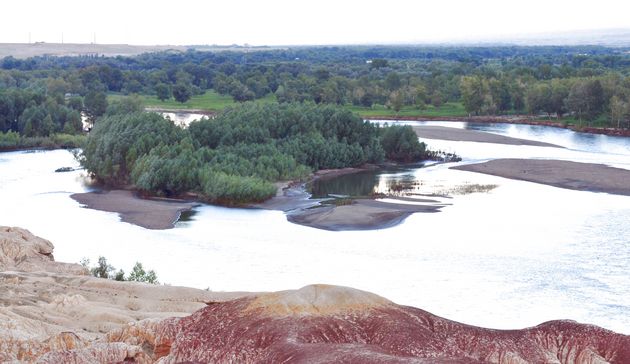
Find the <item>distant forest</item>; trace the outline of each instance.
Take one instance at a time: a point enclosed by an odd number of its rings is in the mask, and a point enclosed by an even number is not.
[[[36,57],[22,60],[9,57],[0,60],[0,132],[12,132],[25,137],[42,137],[57,133],[72,134],[81,133],[81,113],[94,122],[108,112],[108,95],[153,95],[161,100],[174,99],[181,102],[210,90],[242,102],[271,97],[279,103],[335,104],[345,107],[371,108],[379,105],[395,112],[409,106],[420,111],[428,107],[437,108],[447,103],[458,103],[469,115],[530,114],[551,117],[569,117],[582,124],[626,128],[630,127],[630,49],[593,46],[558,46],[532,47],[510,46],[484,47],[356,46],[352,47],[297,47],[284,50],[261,50],[249,52],[167,52],[146,54],[135,57]]]

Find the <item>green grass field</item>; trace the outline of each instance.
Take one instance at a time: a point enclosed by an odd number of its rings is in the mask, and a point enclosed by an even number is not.
[[[370,108],[351,105],[346,106],[348,109],[359,114],[364,117],[377,117],[381,116],[392,117],[400,116],[407,117],[441,117],[464,116],[468,115],[462,104],[453,102],[454,103],[446,103],[438,108],[428,104],[424,109],[421,110],[414,107],[403,107],[399,112],[389,109],[382,105],[374,105]]]
[[[220,111],[227,107],[235,104],[235,102],[231,96],[220,95],[214,91],[208,91],[203,94],[191,97],[191,99],[184,103],[180,103],[173,99],[162,101],[151,95],[142,95],[138,96],[143,100],[145,107],[168,109],[196,109],[210,111]],[[276,102],[275,95],[270,94],[263,98],[256,101],[265,103]],[[125,96],[120,94],[108,94],[108,100],[111,102]]]

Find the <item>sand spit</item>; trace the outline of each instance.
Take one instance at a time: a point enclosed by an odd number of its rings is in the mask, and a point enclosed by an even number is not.
[[[611,167],[601,164],[583,163],[559,160],[511,159],[496,159],[488,162],[451,167],[453,169],[481,173],[519,180],[549,185],[562,188],[584,191],[601,192],[630,196],[630,170]]]
[[[198,204],[192,202],[170,201],[140,198],[134,195],[131,191],[123,190],[111,190],[113,191],[80,193],[71,195],[72,198],[86,207],[102,211],[115,212],[119,214],[122,221],[137,225],[149,229],[168,229],[173,228],[179,217],[182,212],[190,210]]]
[[[438,212],[444,205],[436,201],[424,201],[417,204],[384,202],[371,199],[354,199],[349,204],[337,206],[330,205],[295,211],[287,214],[287,221],[315,228],[333,231],[354,230],[370,230],[387,228],[399,224],[412,214],[420,212],[427,213]]]
[[[562,147],[554,144],[505,136],[481,131],[480,131],[438,126],[413,126],[415,133],[421,138],[436,139],[454,141],[465,141],[514,145],[525,145],[532,146],[553,147],[562,148]]]

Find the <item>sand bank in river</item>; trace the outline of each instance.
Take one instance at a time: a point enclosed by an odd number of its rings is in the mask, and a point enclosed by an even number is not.
[[[348,230],[367,230],[387,228],[399,224],[407,217],[413,213],[420,212],[437,212],[445,205],[433,200],[418,200],[418,204],[400,203],[392,203],[369,199],[355,199],[351,204],[338,206],[325,206],[292,212],[287,214],[288,221],[295,223],[320,229],[335,231]]]
[[[495,134],[479,131],[447,127],[437,126],[412,126],[417,136],[421,138],[436,139],[454,141],[468,141],[486,143],[491,143],[513,145],[525,145],[532,146],[555,147],[562,148],[560,146],[553,144],[531,140],[516,138]]]
[[[453,169],[488,174],[508,178],[544,184],[562,188],[585,191],[600,192],[623,195],[630,195],[630,170],[611,167],[602,164],[582,163],[569,161],[555,160],[511,159],[499,159],[481,163],[450,167]]]
[[[181,212],[187,211],[193,208],[197,204],[190,202],[181,202],[147,199],[143,199],[136,196],[130,191],[122,190],[113,190],[106,192],[99,192],[79,193],[71,195],[73,199],[89,208],[109,212],[115,212],[119,214],[122,221],[137,225],[149,229],[166,229],[173,228],[175,223],[179,219]]]

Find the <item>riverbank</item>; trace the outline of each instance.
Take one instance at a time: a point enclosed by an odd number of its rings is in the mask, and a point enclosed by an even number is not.
[[[546,126],[572,130],[578,132],[615,136],[630,137],[630,129],[580,126],[561,121],[545,120],[534,116],[522,115],[472,116],[450,115],[446,114],[438,116],[430,115],[398,115],[384,114],[380,115],[372,113],[367,114],[356,111],[360,116],[366,120],[377,121],[381,120],[402,121],[453,121],[458,122],[491,123],[516,124]],[[169,107],[147,106],[145,111],[164,113],[180,113],[201,114],[212,118],[222,111],[220,108],[215,109],[176,107]],[[270,102],[268,99],[263,102]]]
[[[577,126],[558,121],[544,120],[529,116],[423,116],[421,115],[415,116],[367,115],[363,117],[367,120],[377,121],[380,120],[403,121],[446,121],[482,123],[493,123],[518,124],[544,126],[573,130],[573,131],[594,134],[598,134],[614,136],[630,137],[630,129],[606,128],[582,126],[582,127]]]
[[[487,174],[507,178],[543,184],[563,188],[583,191],[600,192],[630,196],[630,170],[611,167],[601,164],[585,163],[557,160],[511,159],[495,159],[487,162],[451,167],[451,169]]]
[[[5,152],[35,149],[45,150],[60,149],[70,149],[79,148],[85,143],[86,135],[81,134],[77,135],[65,134],[61,133],[55,134],[45,137],[24,137],[16,132],[8,132],[4,133],[0,132],[0,152]]]
[[[554,144],[531,140],[516,138],[495,134],[473,130],[436,126],[412,126],[413,130],[419,138],[436,139],[454,141],[465,141],[500,144],[513,145],[520,145],[564,148]]]
[[[125,190],[110,190],[112,191],[80,193],[72,194],[71,198],[88,208],[102,211],[118,213],[122,221],[137,225],[149,229],[169,229],[174,227],[182,212],[189,211],[199,203],[176,200],[152,199],[140,198],[131,191]]]

